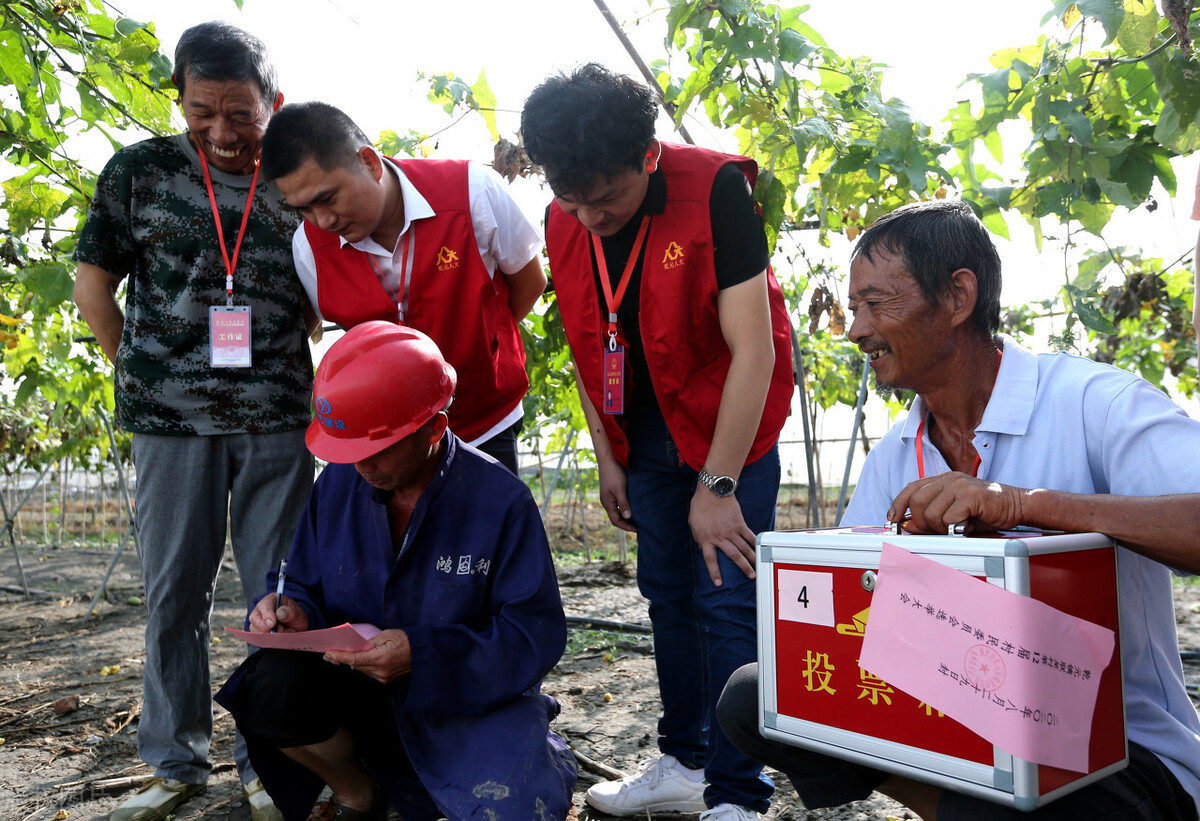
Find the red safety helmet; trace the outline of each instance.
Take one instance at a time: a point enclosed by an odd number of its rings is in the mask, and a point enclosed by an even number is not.
[[[450,403],[456,386],[456,371],[444,359],[436,344],[422,332],[386,321],[371,321],[353,327],[328,350],[317,368],[313,390],[315,415],[306,432],[306,445],[315,456],[329,463],[354,463],[374,455],[414,432]]]

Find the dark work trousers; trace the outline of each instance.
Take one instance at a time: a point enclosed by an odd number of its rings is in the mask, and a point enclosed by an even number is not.
[[[936,810],[939,821],[1177,821],[1197,821],[1196,805],[1165,765],[1146,749],[1130,741],[1128,767],[1028,813],[972,796],[943,791]],[[867,798],[891,774],[763,737],[758,728],[758,665],[750,664],[739,669],[728,681],[717,707],[718,718],[729,739],[746,754],[786,774],[807,809],[832,807]]]
[[[502,430],[484,442],[474,446],[479,450],[491,456],[507,468],[515,475],[518,475],[518,438],[523,426],[523,420],[519,420],[509,427]]]

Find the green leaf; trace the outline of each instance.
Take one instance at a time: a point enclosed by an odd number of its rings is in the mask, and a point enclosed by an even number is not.
[[[1010,235],[1007,223],[1000,211],[996,210],[985,213],[981,219],[985,227],[993,234],[1007,240],[1010,239]]]
[[[66,265],[55,261],[40,261],[21,270],[18,275],[18,279],[33,296],[31,307],[36,313],[45,314],[61,305],[69,304],[72,299],[74,280]]]
[[[1195,102],[1200,102],[1200,95],[1196,100],[1186,99],[1186,94],[1184,99],[1177,98],[1169,99],[1164,104],[1154,134],[1155,139],[1161,144],[1175,153],[1185,154],[1200,148],[1200,130],[1195,119],[1196,109]]]
[[[0,69],[3,74],[3,80],[19,89],[27,88],[33,82],[34,72],[24,48],[24,42],[16,31],[4,30],[0,35]]]
[[[1128,53],[1136,55],[1150,51],[1158,32],[1159,16],[1153,3],[1142,0],[1124,0],[1125,17],[1116,34],[1117,44]]]
[[[1077,142],[1084,143],[1090,143],[1093,138],[1092,121],[1078,110],[1083,101],[1072,101],[1060,100],[1049,103],[1049,114],[1057,121],[1065,125],[1072,138]]]
[[[810,42],[805,36],[798,31],[788,28],[781,33],[778,42],[779,56],[782,61],[796,64],[806,60],[818,51],[817,47]]]
[[[1084,229],[1096,236],[1100,236],[1111,218],[1115,210],[1115,206],[1110,203],[1102,201],[1093,203],[1082,199],[1077,199],[1070,205],[1069,216],[1079,221]]]
[[[1099,21],[1105,32],[1105,39],[1103,43],[1107,44],[1115,38],[1125,18],[1124,0],[1077,0],[1076,5],[1080,13]]]
[[[798,145],[809,145],[813,138],[821,138],[829,140],[835,139],[836,135],[830,123],[822,117],[815,116],[807,118],[792,129],[793,138]]]
[[[1071,282],[1072,286],[1082,292],[1092,288],[1097,281],[1100,274],[1112,261],[1108,255],[1103,253],[1096,253],[1085,256],[1079,263],[1076,275]]]
[[[128,17],[124,17],[117,20],[115,26],[115,31],[123,36],[127,36],[139,30],[147,28],[146,24]]]
[[[1074,307],[1074,312],[1084,326],[1093,331],[1104,334],[1111,334],[1117,331],[1110,320],[1106,317],[1093,305],[1087,302],[1078,302]]]
[[[666,23],[667,32],[664,43],[669,50],[675,44],[678,38],[682,38],[684,33],[681,29],[697,10],[706,7],[706,0],[670,0]]]
[[[1155,75],[1163,103],[1154,134],[1154,138],[1165,147],[1179,153],[1184,153],[1200,146],[1200,135],[1197,131],[1196,122],[1200,112],[1200,71],[1192,61],[1180,53],[1176,53],[1160,66]]]
[[[25,406],[29,399],[39,387],[41,381],[39,375],[35,373],[27,376],[22,380],[18,386],[13,402],[14,406],[21,408]]]
[[[496,124],[496,115],[497,101],[487,81],[485,72],[481,70],[480,74],[475,83],[470,87],[474,108],[482,114],[493,141],[498,143],[500,136]]]
[[[1151,152],[1155,173],[1167,193],[1172,196],[1176,195],[1177,181],[1176,176],[1168,152],[1157,148]]]
[[[175,92],[175,87],[172,79],[173,71],[172,60],[157,51],[148,58],[148,64],[150,68],[149,77],[155,89],[164,90]]]
[[[998,131],[993,130],[984,134],[983,141],[985,147],[996,162],[1003,162],[1003,145]]]
[[[790,197],[790,193],[776,175],[770,169],[761,171],[755,189],[755,197],[761,209],[765,229],[768,236],[769,250],[774,250],[785,214],[786,204]]]
[[[1062,290],[1070,309],[1088,329],[1098,333],[1107,334],[1115,333],[1116,329],[1109,318],[1102,313],[1095,303],[1096,295],[1093,291],[1084,289],[1070,284],[1063,286]]]
[[[24,234],[31,230],[35,225],[52,223],[61,215],[63,206],[70,198],[67,193],[44,182],[34,182],[30,174],[5,181],[2,186],[5,194],[4,208],[9,214],[9,229],[15,234]]]

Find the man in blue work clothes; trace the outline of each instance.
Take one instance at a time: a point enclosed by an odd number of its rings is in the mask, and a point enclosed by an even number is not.
[[[361,622],[381,627],[369,650],[323,654],[268,649],[248,659],[218,695],[247,739],[252,762],[288,820],[305,818],[325,783],[331,788],[334,818],[384,820],[390,803],[407,819],[472,818],[560,821],[569,813],[576,772],[571,752],[548,727],[559,705],[538,688],[565,648],[566,627],[554,571],[538,509],[524,484],[495,460],[466,445],[447,429],[447,414],[457,377],[430,338],[413,329],[381,320],[355,326],[328,351],[317,372],[314,389],[315,416],[306,438],[311,452],[329,463],[314,487],[289,555],[282,597],[267,593],[249,614],[250,631],[296,632]]]

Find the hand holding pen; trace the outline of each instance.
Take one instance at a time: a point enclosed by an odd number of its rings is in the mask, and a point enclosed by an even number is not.
[[[264,596],[250,613],[248,621],[250,632],[300,632],[308,629],[309,624],[306,612],[291,599],[283,596],[287,560],[281,562],[274,596]]]
[[[276,593],[274,605],[277,613],[282,604],[283,598],[283,592],[285,583],[287,562],[286,557],[280,561],[277,577]],[[275,625],[271,629],[272,633],[276,632],[278,625],[278,620]]]

